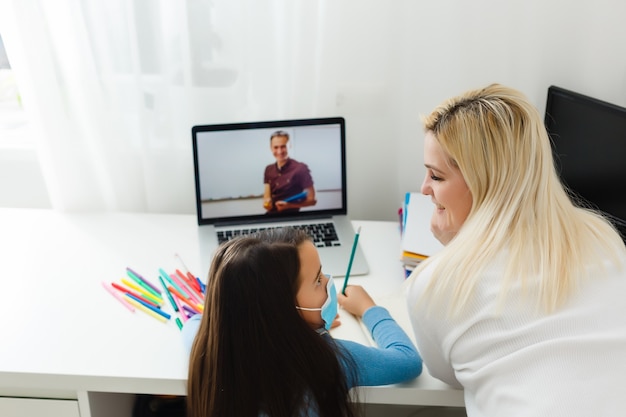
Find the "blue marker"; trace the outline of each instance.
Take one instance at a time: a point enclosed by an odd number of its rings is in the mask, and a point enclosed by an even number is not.
[[[152,311],[162,316],[168,320],[172,317],[167,313],[147,303],[132,295],[133,294],[125,293],[126,296],[131,298],[137,302],[141,304]]]

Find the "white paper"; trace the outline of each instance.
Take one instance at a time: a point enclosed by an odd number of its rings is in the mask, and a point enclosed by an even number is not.
[[[430,221],[435,207],[429,197],[420,193],[410,193],[410,198],[406,210],[406,221],[402,238],[402,250],[426,256],[431,256],[444,247],[435,237],[430,230]]]

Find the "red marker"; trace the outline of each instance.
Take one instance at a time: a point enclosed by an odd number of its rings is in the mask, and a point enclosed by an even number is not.
[[[112,282],[111,285],[118,290],[122,291],[122,292],[130,294],[135,297],[136,297],[149,304],[157,308],[161,307],[156,303],[137,293],[127,288]]]

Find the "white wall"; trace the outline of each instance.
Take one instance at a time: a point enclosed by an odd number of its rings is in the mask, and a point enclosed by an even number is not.
[[[626,3],[621,1],[575,2],[552,0],[510,1],[504,2],[480,0],[469,2],[458,1],[430,2],[427,11],[423,2],[412,4],[411,11],[404,14],[402,39],[411,39],[415,46],[399,57],[402,74],[398,77],[406,86],[402,95],[404,104],[399,110],[398,182],[400,189],[418,190],[424,171],[420,165],[422,156],[421,134],[416,119],[416,113],[427,113],[444,98],[455,95],[464,90],[495,82],[506,84],[519,89],[527,94],[540,111],[544,113],[547,88],[553,84],[626,107],[626,49],[626,26],[622,22],[626,12]]]
[[[238,121],[248,116],[256,120],[327,116],[345,116],[347,125],[349,208],[355,219],[395,220],[404,192],[419,190],[424,172],[422,165],[422,132],[419,115],[427,113],[440,102],[465,90],[497,82],[521,89],[543,113],[548,85],[553,84],[626,107],[626,3],[622,0],[602,0],[572,3],[564,0],[452,0],[432,1],[396,0],[387,2],[334,0],[325,2],[292,2],[286,7],[284,25],[276,26],[276,10],[281,7],[276,1],[272,19],[267,18],[268,11],[249,1],[246,13],[258,15],[258,22],[239,29],[224,30],[224,46],[234,48],[243,47],[230,55],[236,65],[243,63],[256,70],[238,74],[244,81],[231,96],[223,92],[223,99],[213,113]],[[192,184],[184,183],[176,212],[195,213]],[[277,58],[284,62],[278,74],[263,73],[262,61]],[[194,123],[208,123],[203,111],[195,112],[188,117]],[[214,28],[218,33],[230,23],[218,20]],[[0,194],[15,193],[0,182]],[[5,196],[0,205],[11,205],[11,198]],[[284,50],[276,47],[276,36],[285,46]],[[218,18],[221,1],[213,15]],[[263,41],[275,41],[268,47]],[[291,96],[291,100],[274,100]],[[193,181],[187,175],[183,181]]]
[[[36,153],[30,150],[18,149],[0,149],[0,207],[48,208],[52,207],[50,201]]]

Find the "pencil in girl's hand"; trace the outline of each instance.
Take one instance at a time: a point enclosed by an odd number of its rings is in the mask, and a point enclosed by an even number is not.
[[[348,282],[353,261],[355,256],[357,246],[359,237],[360,235],[361,227],[359,227],[355,235],[355,236],[347,269],[347,270],[344,281],[343,287],[341,293],[345,296],[345,292]]]

